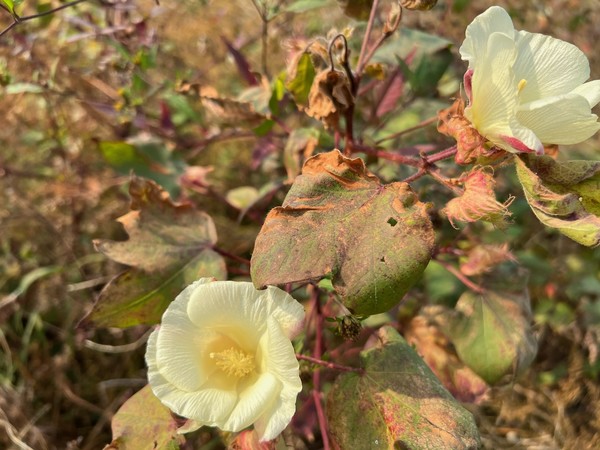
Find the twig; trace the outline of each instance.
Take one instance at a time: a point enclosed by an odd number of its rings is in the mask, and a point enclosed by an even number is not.
[[[454,267],[450,264],[440,260],[436,258],[436,262],[437,262],[466,286],[470,289],[477,293],[482,294],[486,292],[486,289],[478,285],[473,282]]]
[[[74,1],[67,3],[47,11],[36,14],[31,15],[22,17],[13,14],[13,23],[6,28],[0,33],[0,37],[1,37],[13,28],[18,25],[24,22],[32,20],[46,16],[67,8],[74,6],[88,0],[74,0]]]
[[[446,159],[447,159],[453,156],[457,153],[457,146],[455,145],[451,147],[450,147],[435,154],[425,157],[426,162],[430,164]]]
[[[213,250],[221,255],[236,261],[242,264],[249,265],[250,265],[250,260],[244,258],[233,254],[228,252],[227,251],[215,246],[212,247]]]
[[[84,342],[84,346],[89,349],[104,353],[117,354],[121,353],[125,353],[133,351],[145,344],[153,329],[150,329],[135,341],[131,343],[122,345],[116,345],[116,346],[97,343],[87,339]]]
[[[380,150],[368,146],[356,144],[353,147],[353,151],[358,151],[363,152],[376,157],[388,160],[402,164],[414,167],[419,167],[423,164],[418,158],[401,155],[397,153],[393,153],[388,151]]]
[[[405,129],[401,131],[387,136],[380,139],[375,142],[378,145],[385,141],[397,138],[417,130],[425,127],[437,121],[438,119],[436,116],[431,118],[427,119],[416,125],[412,127]]]
[[[315,404],[319,426],[323,442],[323,450],[330,450],[329,440],[327,430],[327,420],[323,409],[321,397],[320,373],[320,369],[317,368],[313,373],[313,389],[312,394]],[[321,359],[323,348],[323,338],[322,334],[323,322],[323,317],[321,311],[319,289],[315,286],[313,293],[313,307],[316,311],[315,320],[315,330],[316,334],[315,339],[315,344],[313,352],[313,357],[318,360]]]
[[[306,361],[311,362],[315,364],[323,366],[330,369],[335,370],[346,372],[356,372],[362,374],[364,373],[364,369],[351,367],[338,364],[332,362],[326,361],[309,356],[300,354],[296,354],[297,359]]]
[[[368,43],[373,26],[377,9],[379,4],[379,0],[374,0],[371,8],[370,15],[368,21],[359,56],[356,73],[357,81],[361,79],[360,78],[364,69],[364,63],[368,45]]]

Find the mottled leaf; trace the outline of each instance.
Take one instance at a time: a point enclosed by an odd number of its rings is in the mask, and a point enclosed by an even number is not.
[[[514,378],[530,365],[537,353],[537,343],[531,327],[532,315],[529,295],[526,285],[526,276],[512,269],[501,274],[496,273],[486,284],[487,289],[485,293],[466,292],[460,297],[456,306],[456,315],[449,318],[446,328],[446,332],[452,341],[461,360],[491,385],[498,382],[508,373]],[[513,266],[507,263],[507,267]]]
[[[459,197],[450,200],[442,212],[446,214],[452,225],[455,226],[454,221],[473,222],[480,220],[488,221],[500,227],[505,226],[505,218],[511,214],[508,211],[508,207],[515,198],[511,197],[503,203],[498,202],[495,197],[494,188],[495,182],[492,172],[480,167],[476,167],[467,174],[463,176],[461,180],[464,186],[464,193]]]
[[[112,420],[112,434],[113,440],[108,448],[123,450],[178,450],[185,441],[182,435],[177,434],[178,425],[167,407],[162,404],[154,395],[148,384],[127,400],[116,413]]]
[[[312,62],[310,54],[306,53],[302,53],[299,57],[296,64],[288,69],[288,75],[285,86],[292,94],[298,106],[304,106],[308,104],[309,93],[315,77],[315,69]]]
[[[460,405],[444,387],[410,345],[393,329],[393,328],[385,326],[377,332],[375,345],[361,353],[365,371],[362,375],[350,373],[339,376],[328,396],[327,411],[332,438],[337,446],[342,449],[475,449],[480,447],[479,435],[472,415]]]
[[[452,349],[451,344],[443,333],[436,319],[446,312],[446,308],[442,306],[429,306],[422,309],[418,316],[414,317],[403,331],[404,336],[409,344],[413,345],[437,377],[455,398],[463,402],[477,403],[482,399],[488,390],[486,382],[460,360]]]
[[[543,224],[557,230],[582,245],[593,247],[600,245],[600,161],[576,161],[558,162],[547,156],[536,157],[532,155],[515,158],[518,177],[523,187],[527,201],[534,213]]]
[[[120,242],[104,240],[93,241],[97,250],[116,261],[133,267],[128,271],[116,277],[104,288],[87,320],[102,326],[126,327],[142,323],[149,324],[158,323],[163,312],[168,305],[183,288],[199,277],[226,278],[224,261],[212,248],[217,238],[214,223],[206,213],[196,210],[189,204],[174,204],[165,191],[151,181],[133,177],[129,189],[131,197],[131,211],[118,219],[123,225],[129,236],[129,240]]]
[[[324,277],[331,277],[334,287],[346,306],[356,314],[368,315],[383,312],[395,305],[418,279],[430,260],[434,242],[434,234],[426,209],[406,183],[381,184],[378,178],[368,172],[362,160],[347,158],[335,151],[316,155],[306,161],[301,175],[297,177],[282,206],[274,209],[270,212],[256,241],[251,264],[253,282],[258,287],[296,282],[317,281]]]
[[[313,128],[296,128],[290,133],[284,149],[283,158],[283,163],[285,167],[289,181],[293,181],[301,170],[302,162],[312,156],[319,140],[319,132]]]

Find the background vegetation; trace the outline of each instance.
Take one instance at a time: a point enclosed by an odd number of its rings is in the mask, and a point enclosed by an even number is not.
[[[125,329],[78,327],[103,285],[123,268],[94,250],[94,238],[122,240],[127,237],[115,219],[129,211],[127,188],[130,170],[159,182],[177,199],[191,199],[214,216],[222,250],[248,260],[264,213],[282,201],[286,188],[273,183],[277,175],[293,169],[281,165],[282,139],[265,137],[269,130],[239,131],[220,132],[241,116],[220,105],[202,103],[195,92],[199,88],[233,98],[244,92],[254,69],[274,77],[285,69],[287,39],[307,39],[352,24],[357,27],[350,45],[357,53],[364,24],[346,18],[334,0],[315,10],[290,10],[269,21],[266,33],[252,1],[194,1],[110,0],[85,2],[39,19],[22,22],[0,38],[0,425],[0,448],[97,449],[111,441],[110,419],[123,402],[146,383],[143,355],[148,326]],[[480,402],[467,407],[475,414],[486,448],[600,448],[600,358],[600,254],[547,229],[535,220],[524,199],[512,204],[513,223],[504,233],[484,225],[469,227],[469,238],[492,244],[507,239],[516,257],[530,272],[530,286],[540,352],[528,372],[505,387],[492,388]],[[454,42],[454,61],[431,91],[413,85],[394,107],[394,119],[372,128],[371,139],[399,132],[435,115],[436,110],[448,106],[465,69],[456,54],[468,22],[491,4],[503,5],[514,17],[516,28],[550,34],[576,44],[589,56],[593,78],[600,78],[600,4],[595,0],[501,1],[447,0],[428,13],[406,12],[401,27],[419,29]],[[404,301],[398,317],[399,328],[405,327],[421,307],[453,303],[464,287],[438,264],[432,262],[418,288]],[[299,115],[288,120],[284,126],[318,128],[316,147],[331,150],[334,141],[318,122]],[[432,126],[395,141],[408,148],[423,142],[447,144]],[[599,136],[575,148],[560,149],[571,158],[598,159]],[[24,17],[60,6],[59,1],[25,0],[19,10]],[[210,433],[200,432],[187,442],[187,448],[221,448]],[[425,200],[449,196],[424,183],[415,187]],[[232,276],[247,277],[247,266],[232,258],[227,260]],[[505,197],[516,190],[510,179],[500,188]],[[1,11],[0,23],[8,27],[13,20],[7,11]],[[442,239],[452,239],[453,230],[442,222]],[[319,435],[309,445],[319,449]]]

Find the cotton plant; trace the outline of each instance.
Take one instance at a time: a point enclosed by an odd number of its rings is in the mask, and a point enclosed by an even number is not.
[[[214,198],[261,223],[250,260],[220,248],[214,221],[191,202],[175,203],[156,182],[133,177],[130,183],[131,211],[119,219],[129,235],[128,242],[96,241],[96,248],[113,260],[133,267],[105,287],[87,320],[100,326],[153,325],[146,351],[149,385],[125,411],[149,404],[160,413],[161,441],[175,446],[198,429],[209,430],[234,448],[273,448],[301,436],[304,443],[321,442],[324,448],[478,448],[481,443],[473,416],[458,402],[481,402],[491,386],[513,381],[529,367],[537,352],[526,274],[507,244],[484,244],[475,231],[510,228],[512,201],[523,195],[539,221],[580,244],[591,247],[600,245],[600,210],[597,203],[600,162],[555,160],[551,146],[581,143],[600,129],[593,107],[600,102],[600,80],[590,81],[590,65],[583,52],[570,43],[545,35],[516,30],[507,11],[495,5],[474,19],[458,52],[467,65],[453,105],[413,128],[381,137],[384,122],[404,100],[408,105],[419,92],[433,94],[452,56],[445,43],[432,57],[445,61],[441,72],[409,52],[391,59],[396,66],[386,67],[384,45],[398,33],[404,9],[430,11],[436,1],[397,1],[384,11],[378,1],[339,2],[345,14],[368,21],[360,54],[352,55],[350,41],[358,33],[350,27],[318,37],[287,43],[289,58],[286,73],[260,85],[235,53],[243,75],[257,83],[236,99],[200,91],[201,100],[223,131],[248,125],[269,151],[257,156],[257,168],[279,161],[286,177],[259,190],[249,186]],[[455,306],[423,305],[414,313],[415,286],[433,259],[461,282],[467,290],[455,298]],[[437,121],[439,132],[455,139],[445,150],[430,143],[408,149],[394,149],[396,138]],[[429,179],[453,197],[443,205],[421,200],[424,190],[415,182]],[[502,201],[496,198],[496,183],[508,170],[515,170],[521,187]],[[201,180],[188,173],[184,185],[204,195],[216,194],[204,170]],[[125,414],[117,414],[113,423],[114,442],[133,440]],[[462,228],[459,244],[441,244],[439,235]],[[278,17],[277,8],[259,10],[266,24]],[[157,431],[137,428],[138,439],[150,439]],[[373,37],[378,15],[383,18],[378,38]],[[413,91],[403,96],[408,81]],[[285,187],[285,198],[274,195]],[[376,96],[375,105],[364,99]]]

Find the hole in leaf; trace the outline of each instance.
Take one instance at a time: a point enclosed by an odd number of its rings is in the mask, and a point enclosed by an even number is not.
[[[398,221],[392,217],[390,217],[387,221],[387,223],[391,225],[393,228],[398,222]]]

